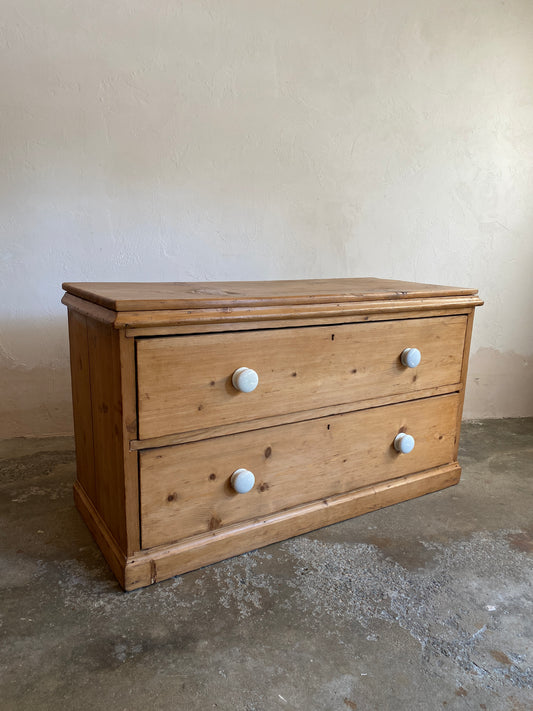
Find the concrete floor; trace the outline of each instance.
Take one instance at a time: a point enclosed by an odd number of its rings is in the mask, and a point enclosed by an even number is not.
[[[71,439],[0,441],[0,708],[4,710],[125,710],[315,711],[472,709],[529,711],[533,706],[532,637],[533,419],[468,422],[463,427],[461,454],[464,475],[459,486],[354,519],[131,593],[122,593],[72,504],[71,488],[75,470]]]

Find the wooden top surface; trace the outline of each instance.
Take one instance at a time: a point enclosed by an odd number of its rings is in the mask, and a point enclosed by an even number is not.
[[[420,299],[436,297],[454,297],[477,295],[477,289],[434,285],[375,278],[344,278],[340,279],[324,279],[234,282],[100,282],[63,283],[63,289],[70,294],[115,311],[180,310],[210,308],[231,308],[256,306],[295,305]]]

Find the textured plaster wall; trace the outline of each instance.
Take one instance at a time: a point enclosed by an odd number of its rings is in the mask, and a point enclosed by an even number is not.
[[[370,275],[478,287],[487,304],[477,314],[465,415],[471,417],[533,415],[533,331],[531,327],[533,236],[533,3],[529,0],[320,0],[128,1],[3,0],[0,24],[0,146],[1,259],[0,264],[0,436],[68,433],[71,429],[66,313],[59,302],[63,280],[188,280],[296,278]]]

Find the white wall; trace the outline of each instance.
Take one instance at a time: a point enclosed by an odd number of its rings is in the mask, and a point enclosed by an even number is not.
[[[249,0],[149,2],[135,1],[3,0],[2,7],[0,80],[0,188],[2,243],[0,266],[0,436],[69,433],[71,424],[65,308],[59,304],[63,280],[186,280],[377,276],[477,287],[487,304],[476,315],[466,417],[533,415],[533,331],[531,324],[533,241],[533,6],[532,0]]]

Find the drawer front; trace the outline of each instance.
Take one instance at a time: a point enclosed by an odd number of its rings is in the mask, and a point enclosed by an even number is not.
[[[141,530],[143,548],[156,546],[333,495],[442,465],[453,461],[460,395],[451,394],[253,431],[198,442],[142,451],[140,456]],[[238,494],[231,486],[232,473],[241,468],[254,472],[255,484],[249,493]],[[408,454],[398,453],[392,444],[401,431],[415,438],[415,448]]]
[[[466,316],[453,316],[394,321],[228,333],[137,339],[139,438],[144,439],[234,423],[390,395],[397,395],[460,382],[466,323]],[[256,370],[260,381],[253,392],[241,392],[232,385],[232,375],[240,367]],[[421,353],[421,362],[415,369],[402,365],[400,357],[405,348],[418,348]]]

